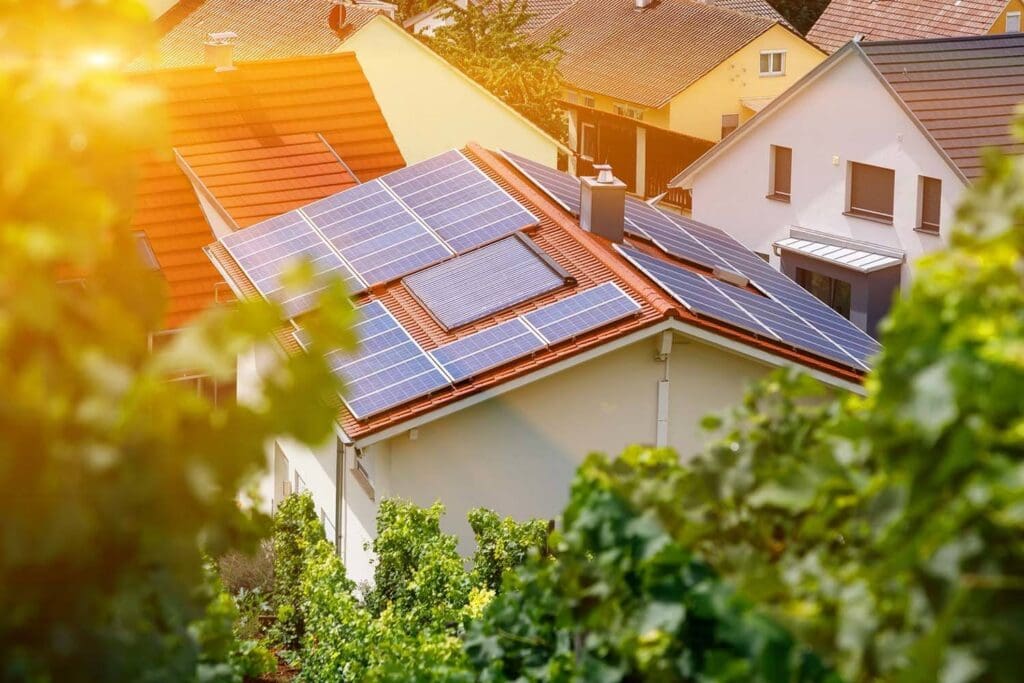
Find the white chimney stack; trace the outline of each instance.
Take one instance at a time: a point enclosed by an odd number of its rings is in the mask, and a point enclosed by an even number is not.
[[[205,60],[206,64],[215,68],[217,72],[234,70],[233,59],[234,40],[237,38],[237,34],[233,32],[208,33],[208,39],[204,44]]]
[[[605,164],[598,164],[593,167],[597,177],[581,177],[580,224],[582,228],[613,242],[622,243],[624,235],[624,220],[626,184],[613,176],[612,166]]]

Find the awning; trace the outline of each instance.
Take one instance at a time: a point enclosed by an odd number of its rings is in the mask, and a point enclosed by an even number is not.
[[[741,98],[740,102],[742,106],[756,113],[759,112],[767,106],[775,98],[767,97],[756,97],[754,98]]]
[[[794,237],[791,237],[774,242],[774,247],[793,252],[863,273],[868,273],[903,264],[903,258],[864,250],[811,241]]]

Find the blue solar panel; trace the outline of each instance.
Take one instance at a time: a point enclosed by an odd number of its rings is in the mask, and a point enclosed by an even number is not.
[[[502,155],[535,185],[570,213],[577,216],[580,212],[580,181],[572,175],[525,158],[507,151],[502,151]]]
[[[375,301],[358,308],[362,320],[353,328],[360,347],[353,353],[336,351],[327,355],[331,368],[344,380],[346,393],[343,399],[350,412],[358,419],[363,419],[450,385],[450,381],[382,304]],[[308,340],[301,329],[294,334],[303,348],[308,348]]]
[[[459,152],[451,151],[425,162],[389,174],[381,179],[412,211],[457,253],[465,251],[536,224],[540,221]]]
[[[393,196],[380,182],[374,180],[304,207],[302,211],[367,283],[371,285],[392,280],[448,257],[452,252]]]
[[[847,356],[866,370],[868,361],[880,348],[875,340],[766,262],[723,231],[679,216],[669,215],[670,219],[729,262],[733,269],[747,277],[758,289],[793,312],[821,334],[835,342]]]
[[[625,215],[627,232],[649,239],[665,252],[688,261],[711,268],[722,267],[731,268],[729,264],[679,226],[670,220],[665,214],[643,202],[630,197],[626,201]]]
[[[342,278],[350,292],[361,291],[365,286],[351,271],[339,256],[298,212],[292,211],[224,237],[221,242],[264,297],[281,305],[287,317],[295,317],[312,309],[317,303],[319,295],[327,285],[326,279],[333,276]],[[285,290],[280,278],[287,270],[303,260],[310,262],[314,272],[314,279],[300,291]]]
[[[440,347],[432,352],[434,358],[456,382],[460,381],[507,363],[545,348],[545,342],[518,317],[508,321]]]
[[[698,274],[629,248],[621,248],[621,252],[630,260],[691,311],[753,332],[764,336],[775,337],[773,333],[714,286],[710,280]]]
[[[636,313],[640,310],[640,306],[617,286],[613,283],[605,283],[556,302],[522,316],[550,344],[558,343]]]
[[[540,256],[526,236],[517,234],[406,277],[402,282],[444,327],[452,329],[472,322],[565,285],[566,275]]]

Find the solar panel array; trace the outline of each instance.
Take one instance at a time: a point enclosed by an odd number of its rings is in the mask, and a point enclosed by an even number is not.
[[[806,323],[780,303],[732,285],[723,283],[628,247],[621,247],[619,251],[692,312],[696,313],[843,363],[851,366],[852,360],[838,345]]]
[[[597,328],[639,312],[640,306],[615,284],[609,282],[597,286],[524,315],[524,319],[551,345],[573,338]]]
[[[434,358],[456,382],[463,380],[535,352],[545,347],[545,342],[518,317],[484,330],[441,347],[432,352]]]
[[[277,300],[288,297],[286,308],[290,318],[306,312],[315,305],[315,294],[324,287],[321,281],[299,294],[284,294],[278,281],[286,266],[302,257],[312,258],[317,274],[336,273],[345,279],[353,293],[408,274],[536,224],[540,221],[458,151],[451,151],[308,205],[221,239],[224,245],[264,296]],[[259,243],[247,248],[247,243],[259,239]]]
[[[333,352],[327,356],[331,369],[345,382],[346,394],[342,397],[350,412],[358,419],[365,419],[393,407],[449,386],[450,380],[381,303],[374,301],[358,308],[361,320],[353,329],[360,346],[355,353]],[[304,332],[298,331],[295,336],[304,349],[309,347]]]
[[[785,315],[796,319],[816,334],[809,338],[801,337],[789,342],[808,350],[835,358],[856,369],[867,369],[869,360],[880,348],[875,340],[724,232],[678,215],[664,212],[632,198],[627,198],[625,226],[627,233],[650,241],[667,254],[709,268],[724,268],[741,274],[785,311]],[[506,159],[543,191],[572,213],[579,214],[579,181],[571,175],[504,151]],[[828,342],[823,348],[813,349],[819,337]],[[841,351],[836,356],[832,347]],[[752,307],[761,303],[750,301]]]
[[[453,150],[416,165],[396,171],[381,178],[396,196],[458,254],[540,222],[536,218],[461,153]]]
[[[316,305],[318,294],[327,286],[326,279],[331,276],[342,278],[351,293],[364,289],[364,285],[344,262],[298,211],[292,211],[224,237],[221,242],[264,297],[281,305],[288,317],[294,317],[310,310]],[[288,270],[304,260],[312,264],[315,278],[301,290],[285,289],[281,279]]]
[[[514,235],[405,277],[404,284],[445,328],[454,329],[566,285],[566,275],[537,252],[528,238],[522,235]]]

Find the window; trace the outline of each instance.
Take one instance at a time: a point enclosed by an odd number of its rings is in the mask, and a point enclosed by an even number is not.
[[[145,233],[137,230],[134,234],[136,243],[136,247],[140,260],[147,269],[152,270],[159,270],[159,265],[148,239]]]
[[[739,124],[739,114],[722,114],[721,137],[724,138],[738,128]]]
[[[596,102],[594,97],[590,96],[583,96],[583,106],[590,108],[596,108]]]
[[[579,101],[579,94],[574,91],[568,90],[564,92],[564,97],[567,102],[573,104],[577,104]]]
[[[1006,16],[1005,32],[1010,33],[1021,32],[1021,12],[1009,12]]]
[[[594,124],[585,123],[581,124],[580,147],[580,156],[585,160],[593,161],[597,153],[597,129]]]
[[[195,391],[196,395],[204,398],[216,407],[226,407],[235,402],[237,392],[236,383],[234,379],[218,383],[208,376],[204,375],[187,375],[171,379],[171,382],[186,386]]]
[[[850,162],[848,214],[860,217],[891,223],[893,218],[895,172],[890,169],[854,162]]]
[[[616,114],[639,121],[642,121],[644,117],[644,113],[642,109],[631,107],[627,105],[616,103],[614,106],[614,110]]]
[[[850,283],[802,268],[796,267],[797,283],[840,314],[849,320],[851,305],[851,287]]]
[[[786,202],[790,201],[791,191],[792,159],[792,149],[772,144],[771,149],[770,174],[771,184],[769,198]]]
[[[918,228],[923,231],[938,233],[939,231],[941,200],[941,180],[927,177],[920,176],[919,189],[919,215]]]
[[[762,51],[760,54],[760,65],[759,72],[761,77],[772,76],[781,76],[785,74],[786,51]]]

